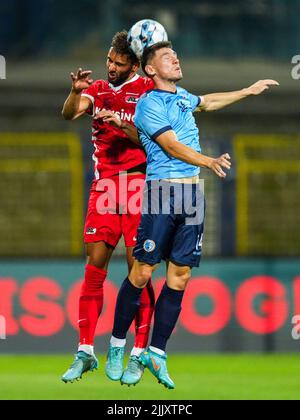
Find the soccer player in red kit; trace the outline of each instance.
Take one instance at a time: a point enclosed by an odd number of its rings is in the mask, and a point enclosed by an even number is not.
[[[136,129],[133,122],[136,104],[141,95],[153,87],[152,80],[138,75],[139,61],[129,47],[127,41],[127,31],[121,31],[114,36],[107,59],[108,80],[98,80],[93,82],[90,71],[79,69],[76,75],[71,72],[72,84],[71,92],[64,105],[62,114],[66,120],[74,120],[85,114],[92,116],[92,141],[95,147],[93,158],[95,165],[95,177],[91,189],[87,216],[85,225],[84,238],[86,246],[87,262],[79,304],[79,323],[80,337],[78,351],[71,367],[62,377],[63,382],[71,382],[82,377],[83,373],[95,370],[98,366],[98,361],[94,353],[94,339],[97,323],[103,307],[103,290],[110,259],[122,235],[126,245],[128,269],[130,273],[133,263],[132,251],[136,243],[137,230],[140,220],[140,212],[136,213],[129,208],[124,211],[130,200],[137,191],[131,191],[132,180],[142,185],[145,180],[146,158],[145,153],[139,142]],[[152,284],[143,293],[140,303],[140,309],[136,318],[136,338],[127,369],[136,374],[140,378],[143,373],[137,359],[147,344],[155,302]],[[104,202],[109,195],[114,195],[115,211],[105,212],[99,211],[99,202]],[[139,188],[139,193],[142,200],[143,188]],[[110,191],[109,186],[112,181],[114,188]],[[123,347],[116,343],[110,343],[116,347]],[[116,375],[112,380],[121,380]]]

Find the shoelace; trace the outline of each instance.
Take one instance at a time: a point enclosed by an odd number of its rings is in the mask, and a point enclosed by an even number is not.
[[[119,355],[119,353],[121,353],[123,349],[121,348],[119,348],[115,347],[117,348],[112,348],[113,356],[118,357]]]
[[[128,366],[128,371],[129,369],[130,373],[135,373],[136,369],[136,368],[140,368],[141,366],[137,358],[131,358]]]
[[[76,357],[72,364],[71,363],[70,369],[74,368],[76,365],[76,363],[81,359],[76,355],[75,354]]]

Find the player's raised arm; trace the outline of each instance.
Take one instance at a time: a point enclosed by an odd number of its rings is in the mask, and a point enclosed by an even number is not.
[[[204,111],[209,112],[218,110],[230,105],[243,99],[253,95],[260,95],[260,94],[274,86],[279,86],[278,81],[266,79],[268,80],[261,80],[257,82],[249,87],[238,91],[219,93],[208,94],[201,97],[201,102],[199,106],[195,111]]]
[[[229,154],[225,154],[215,159],[202,154],[197,152],[191,148],[178,141],[177,137],[174,131],[170,130],[162,134],[156,138],[156,142],[169,154],[177,159],[181,160],[192,165],[200,167],[205,167],[211,169],[215,174],[221,178],[225,178],[226,174],[222,168],[230,170],[231,166],[230,158]]]
[[[63,107],[62,113],[63,117],[67,120],[74,120],[84,114],[92,104],[91,100],[86,97],[81,95],[83,90],[89,87],[93,82],[90,76],[92,72],[90,71],[84,71],[80,68],[77,72],[77,74],[71,73],[72,85],[71,91]]]

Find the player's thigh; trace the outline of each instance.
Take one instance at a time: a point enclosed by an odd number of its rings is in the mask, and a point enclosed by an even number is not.
[[[104,192],[92,191],[90,197],[86,219],[85,223],[84,234],[84,240],[85,244],[94,243],[104,242],[114,248],[116,247],[120,239],[122,234],[121,219],[121,215],[120,215],[113,211],[102,212],[101,208],[99,208],[99,200]]]
[[[172,247],[173,234],[176,230],[175,219],[174,215],[160,214],[143,214],[142,216],[140,225],[138,229],[137,242],[134,252],[134,257],[141,262],[143,262],[151,265],[155,265],[160,263],[162,259],[166,259],[168,256]]]
[[[129,248],[134,247],[136,246],[137,240],[138,230],[141,220],[141,213],[133,214],[128,213],[126,214],[122,214],[121,217],[121,225],[122,233],[124,237],[125,246]]]
[[[92,265],[100,269],[107,271],[110,260],[114,250],[114,248],[108,244],[102,241],[95,243],[90,243],[86,244],[86,248],[87,264]]]
[[[191,277],[191,267],[189,266],[180,265],[180,264],[170,261],[169,261],[167,265],[167,284],[171,289],[181,291],[185,290],[186,287]]]
[[[174,236],[172,249],[169,257],[170,261],[179,265],[191,267],[199,267],[201,259],[202,253],[202,242],[204,230],[204,223],[202,222],[201,224],[189,225],[183,223],[179,225]]]
[[[128,273],[130,273],[133,267],[135,259],[133,255],[133,253],[134,247],[126,247],[126,254],[128,269]]]

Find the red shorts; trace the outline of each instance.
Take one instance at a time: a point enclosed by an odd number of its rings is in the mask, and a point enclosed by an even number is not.
[[[145,175],[141,174],[140,175],[116,176],[106,179],[98,181],[94,181],[90,195],[87,214],[84,231],[84,239],[85,243],[95,243],[103,241],[115,248],[123,234],[126,247],[135,247],[137,238],[137,230],[140,223],[143,194],[145,182]]]

